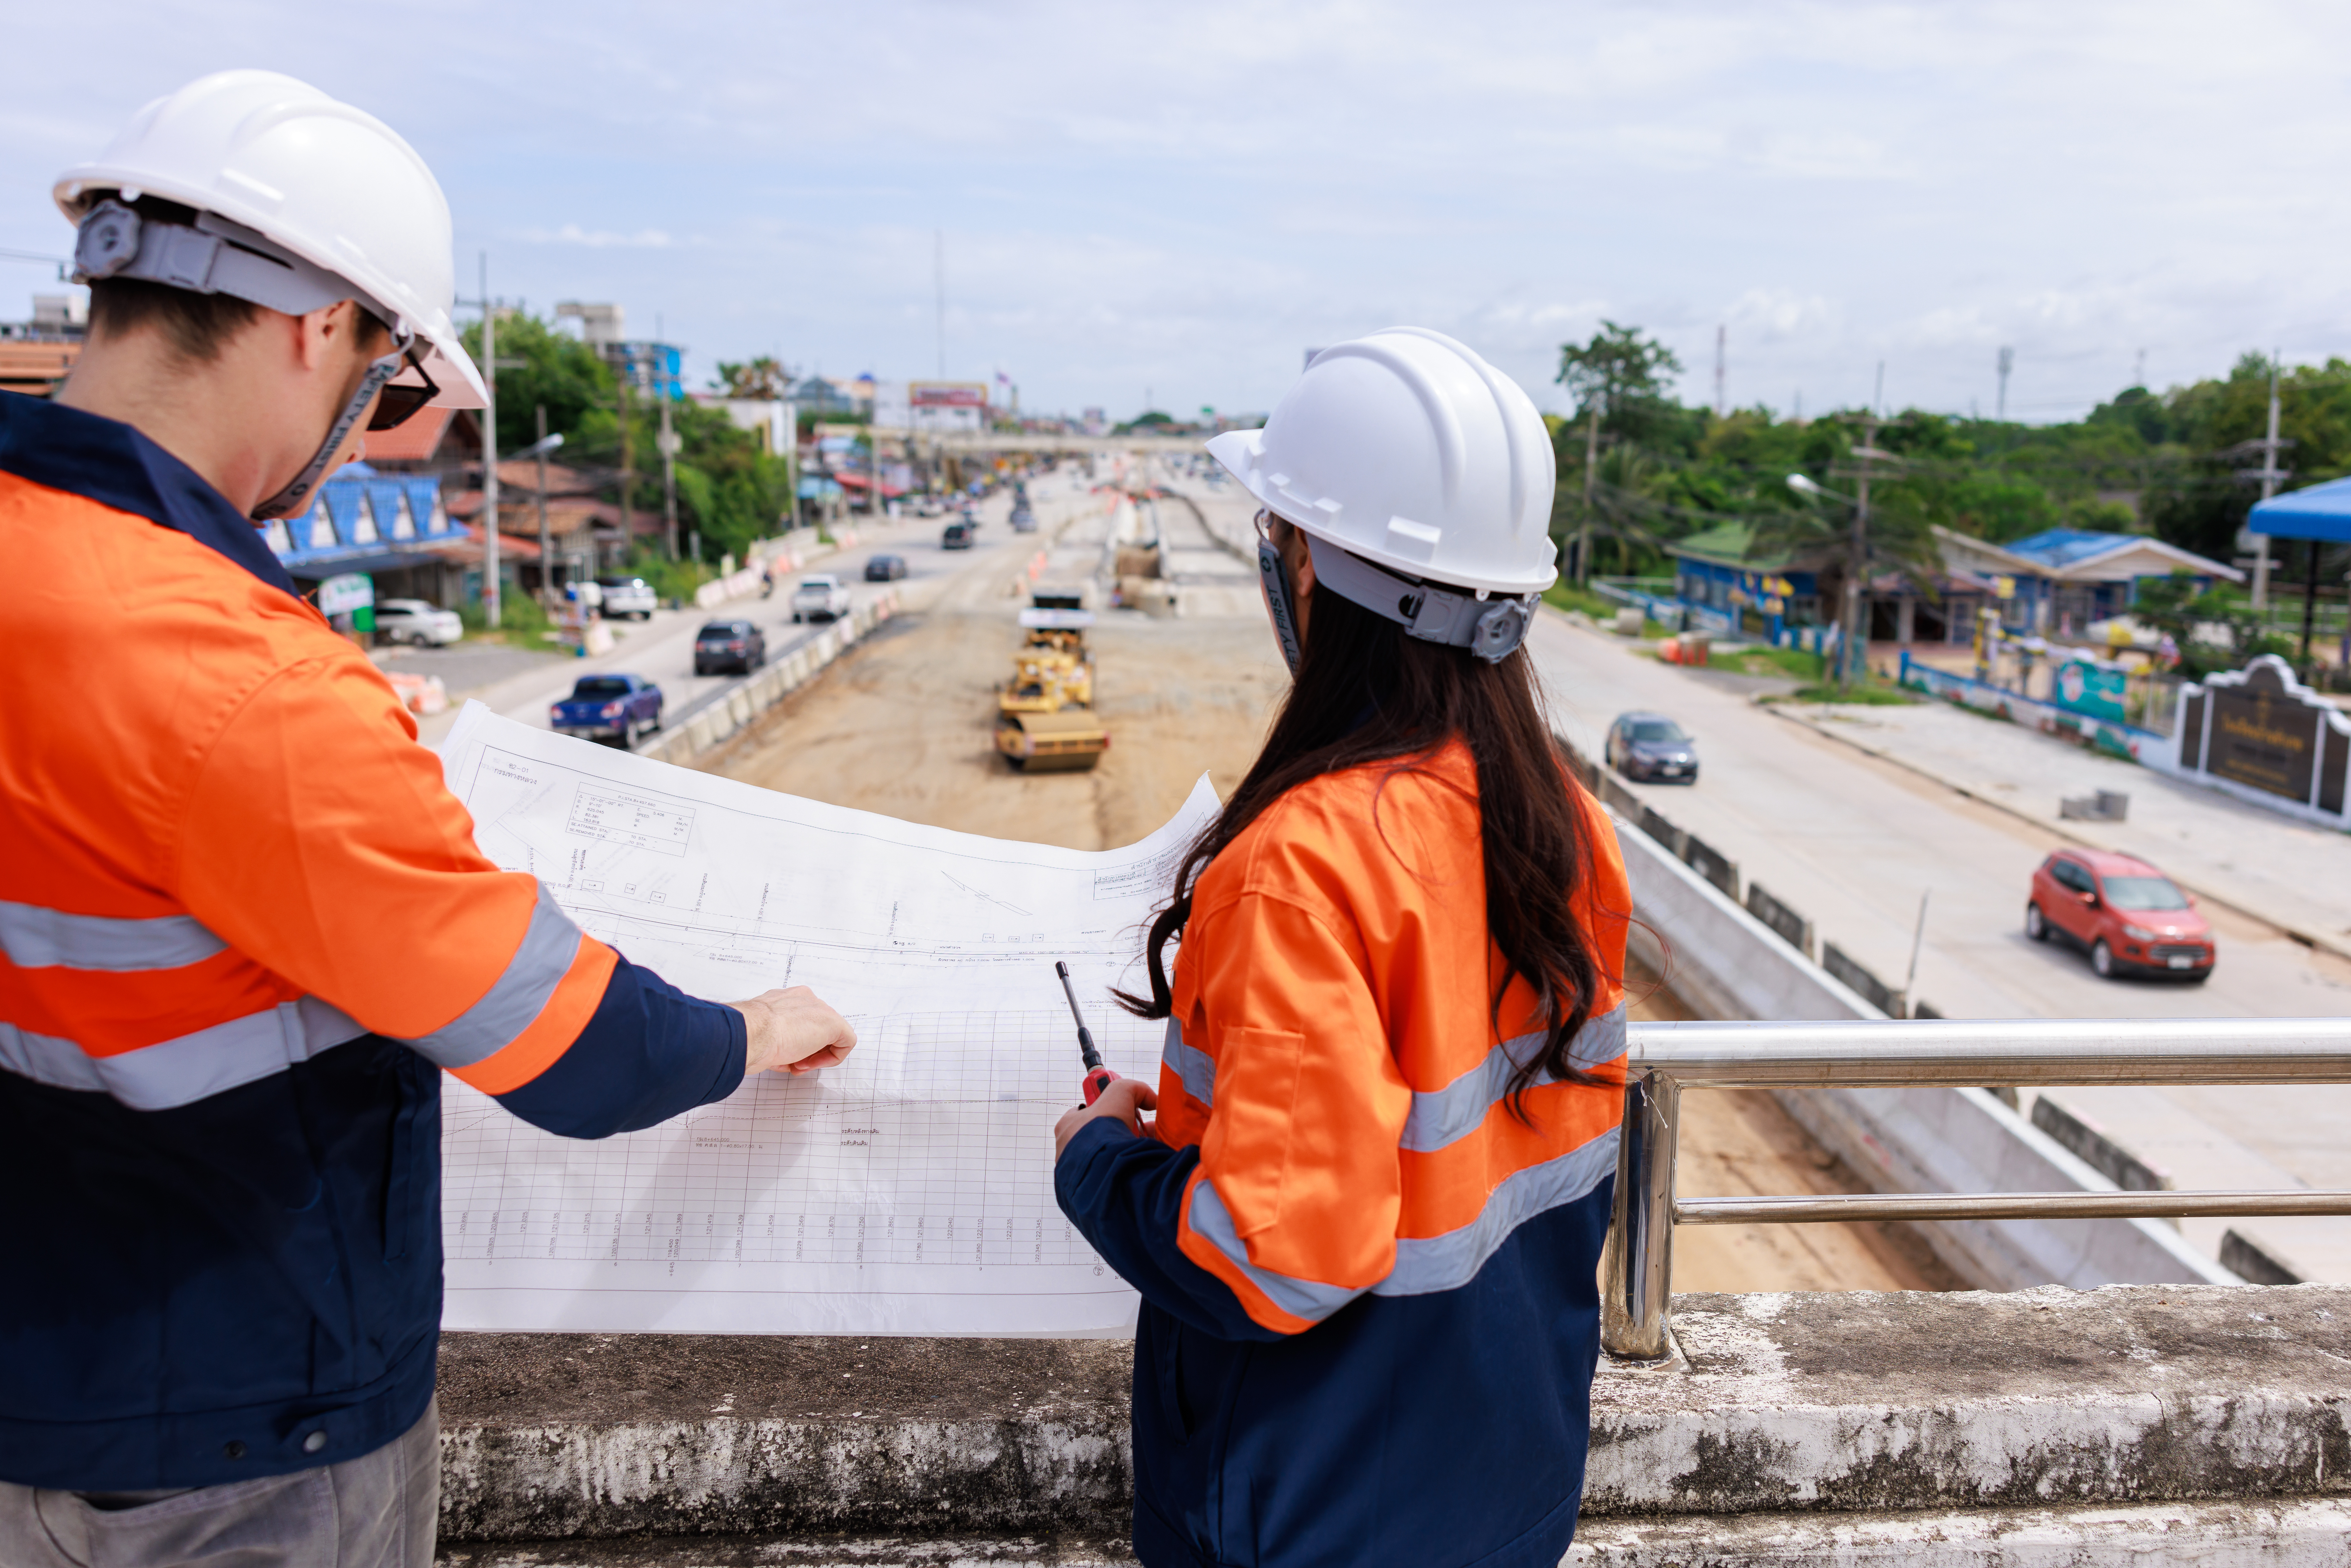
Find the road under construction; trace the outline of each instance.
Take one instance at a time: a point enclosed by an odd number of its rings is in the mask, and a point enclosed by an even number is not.
[[[988,508],[979,548],[935,577],[925,540],[904,547],[917,565],[907,608],[827,671],[695,765],[761,787],[959,831],[1090,850],[1132,843],[1165,821],[1203,774],[1227,797],[1248,769],[1289,681],[1259,598],[1246,498],[1205,481],[1187,462],[1155,455],[1072,465],[1029,482],[1042,530],[1013,537]],[[1965,1285],[1900,1225],[1705,1227],[1678,1242],[1676,1280],[1683,1290],[1938,1290]],[[1113,742],[1093,770],[1040,773],[1008,768],[994,743],[998,682],[1023,635],[1019,618],[1040,589],[1081,592],[1096,616],[1086,634],[1096,663],[1094,711]],[[1730,1090],[1690,1093],[1682,1145],[1686,1191],[1719,1195],[1862,1192],[1867,1185],[1806,1134],[1767,1093]],[[1653,974],[1633,976],[1637,1018],[1691,1016]],[[1148,554],[1157,575],[1138,580],[1130,569]]]

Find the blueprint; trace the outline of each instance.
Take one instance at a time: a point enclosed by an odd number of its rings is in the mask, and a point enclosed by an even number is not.
[[[1092,853],[979,838],[799,799],[538,730],[470,703],[441,750],[451,788],[473,815],[477,843],[500,867],[536,874],[581,927],[690,993],[725,1001],[804,983],[852,1019],[861,1041],[849,1062],[810,1075],[758,1074],[729,1098],[645,1132],[588,1142],[544,1134],[455,1079],[444,1079],[445,1326],[475,1330],[1064,1335],[1122,1332],[1134,1321],[1135,1297],[1062,1218],[1051,1194],[1051,1124],[1076,1099],[1081,1063],[1053,963],[1068,962],[1092,1034],[1115,1071],[1155,1079],[1162,1025],[1140,1023],[1110,1004],[1110,988],[1141,989],[1141,930],[1165,895],[1179,855],[1218,809],[1205,777],[1171,822],[1128,849]]]

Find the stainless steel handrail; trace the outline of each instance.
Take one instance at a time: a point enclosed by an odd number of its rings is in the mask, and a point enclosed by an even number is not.
[[[1925,1086],[2321,1082],[2351,1081],[2351,1019],[2139,1020],[2085,1019],[1637,1023],[1631,1026],[1612,1227],[1604,1250],[1602,1340],[1611,1355],[1653,1362],[1670,1357],[1671,1239],[1674,1224],[1897,1219],[1975,1219],[2351,1213],[2351,1192],[1877,1194],[1675,1200],[1674,1185],[1680,1089],[1685,1087]]]

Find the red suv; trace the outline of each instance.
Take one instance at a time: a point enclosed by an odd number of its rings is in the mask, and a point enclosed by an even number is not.
[[[2025,933],[2036,942],[2059,937],[2087,949],[2094,970],[2104,978],[2126,974],[2167,975],[2199,984],[2209,978],[2216,957],[2212,932],[2191,897],[2147,862],[2117,852],[2069,849],[2053,853],[2035,871],[2025,916]]]

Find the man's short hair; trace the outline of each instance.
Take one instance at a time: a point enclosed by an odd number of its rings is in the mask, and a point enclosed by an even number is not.
[[[142,279],[99,279],[91,283],[88,329],[93,338],[126,335],[150,327],[163,333],[178,358],[200,365],[216,361],[223,348],[258,319],[262,307],[230,295],[199,293]],[[131,204],[141,218],[187,225],[195,222],[195,210],[149,195]]]
[[[193,365],[214,362],[225,347],[260,319],[266,308],[229,294],[205,294],[141,279],[109,278],[91,282],[89,328],[91,337],[123,335],[151,327],[162,333],[178,358]],[[143,196],[132,205],[141,218],[192,225],[198,216],[194,209],[152,196]],[[358,313],[365,341],[390,330],[362,306]]]

